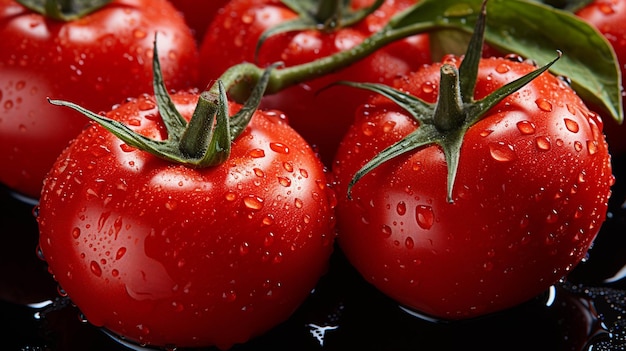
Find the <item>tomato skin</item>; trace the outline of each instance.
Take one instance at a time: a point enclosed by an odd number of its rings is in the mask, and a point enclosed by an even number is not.
[[[12,0],[0,0],[0,17],[3,21],[0,32],[3,39],[0,43],[0,161],[3,166],[0,172],[0,181],[15,191],[34,199],[39,197],[44,176],[60,152],[87,122],[78,112],[51,106],[45,98],[69,100],[94,111],[107,111],[127,98],[152,91],[152,58],[154,33],[159,32],[158,43],[161,62],[165,82],[169,89],[178,90],[196,86],[198,77],[198,50],[190,31],[180,15],[172,15],[176,10],[167,1],[127,0],[116,0],[101,9],[78,20],[67,22],[59,22],[46,18],[23,7]]]
[[[338,244],[365,279],[402,305],[433,317],[452,320],[470,318],[510,308],[540,294],[562,277],[585,256],[605,217],[613,177],[606,143],[602,133],[602,123],[597,114],[590,111],[567,85],[553,75],[544,74],[494,107],[488,115],[468,130],[461,150],[459,167],[453,191],[453,204],[446,200],[447,168],[443,153],[438,146],[428,146],[390,160],[360,179],[352,189],[352,201],[346,197],[347,185],[357,170],[383,149],[415,130],[417,125],[404,110],[382,97],[375,97],[357,113],[356,120],[340,146],[333,168],[337,192]],[[530,65],[501,58],[481,60],[475,96],[481,98],[498,87],[532,70]],[[429,102],[436,102],[441,64],[435,64],[397,81],[396,87]],[[448,57],[448,61],[458,64],[460,60]]]
[[[398,75],[409,72],[430,61],[429,41],[427,35],[417,35],[389,45],[366,58],[340,71],[289,88],[264,98],[262,108],[279,109],[290,117],[290,124],[316,148],[325,164],[330,165],[340,141],[352,120],[345,116],[352,116],[356,107],[364,101],[369,94],[342,86],[327,87],[332,83],[341,80],[389,83]],[[243,61],[254,62],[254,53],[258,39],[263,31],[278,24],[295,18],[296,14],[277,0],[235,0],[229,2],[211,24],[200,49],[201,62],[200,77],[206,83],[218,78],[227,68]],[[384,26],[392,15],[414,4],[416,0],[388,0],[373,14],[357,25],[330,33],[311,30],[281,34],[268,38],[259,52],[258,64],[263,67],[279,61],[284,63],[287,67],[309,62],[353,47],[358,44]],[[354,8],[362,8],[371,4],[372,0],[359,0],[351,3]],[[337,103],[339,96],[341,103]]]
[[[40,247],[54,277],[90,322],[132,340],[150,345],[201,346],[215,345],[224,349],[258,335],[285,320],[309,294],[319,278],[326,271],[334,240],[334,196],[327,184],[327,174],[310,147],[275,112],[256,113],[248,128],[233,144],[231,158],[216,168],[194,169],[169,163],[147,153],[129,147],[99,126],[91,125],[62,153],[46,180],[39,207]],[[141,97],[115,109],[107,115],[121,121],[140,133],[158,139],[165,133],[163,125],[154,121],[157,115],[153,97]],[[175,103],[186,118],[190,117],[198,95],[181,92],[173,95]]]
[[[226,4],[229,0],[169,0],[173,5],[182,12],[186,22],[193,31],[193,32],[196,39],[200,44],[205,34],[209,24],[220,8]]]
[[[620,68],[622,76],[626,78],[626,42],[624,39],[626,36],[626,27],[623,25],[626,20],[626,1],[620,0],[594,0],[582,9],[576,12],[577,16],[594,26],[604,35],[614,49]],[[623,123],[620,126],[613,118],[606,121],[607,127],[605,130],[610,150],[613,155],[624,154],[626,151],[626,128]],[[626,97],[622,99],[622,104],[626,103]]]

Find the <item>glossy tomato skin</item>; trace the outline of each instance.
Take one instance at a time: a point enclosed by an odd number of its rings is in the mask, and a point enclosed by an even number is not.
[[[0,0],[0,17],[3,23],[0,27],[0,88],[0,182],[21,194],[34,199],[39,197],[44,176],[60,152],[85,125],[86,119],[76,112],[51,106],[45,98],[69,100],[94,111],[107,111],[127,98],[152,91],[152,58],[154,35],[158,30],[159,53],[165,82],[169,89],[185,89],[197,85],[198,50],[190,31],[171,4],[163,0],[115,0],[100,10],[75,21],[61,22],[48,19],[23,7],[12,0]]]
[[[182,12],[186,22],[192,30],[197,41],[201,43],[209,24],[215,15],[217,14],[221,7],[225,5],[230,0],[169,0],[173,5]]]
[[[429,41],[427,35],[417,35],[390,45],[347,68],[326,76],[291,87],[265,98],[261,107],[283,110],[290,119],[290,124],[316,148],[327,166],[331,164],[339,142],[352,120],[348,116],[352,116],[356,107],[363,102],[369,94],[342,86],[327,87],[332,83],[341,80],[389,83],[398,75],[406,73],[430,61]],[[219,77],[228,67],[245,61],[254,62],[254,54],[258,39],[263,31],[276,25],[295,18],[296,14],[277,0],[235,0],[229,2],[211,24],[200,49],[201,63],[200,75],[205,84]],[[268,38],[259,52],[258,65],[266,66],[279,61],[288,66],[302,64],[352,48],[384,26],[392,15],[414,4],[416,0],[388,0],[374,13],[355,26],[340,29],[330,34],[315,30],[301,31],[281,34]],[[371,0],[351,1],[353,8],[362,8],[371,4]]]
[[[337,189],[338,243],[350,261],[369,282],[404,306],[435,318],[450,320],[470,318],[506,309],[532,298],[566,275],[586,254],[604,219],[613,178],[601,121],[595,113],[589,111],[566,83],[548,74],[543,75],[493,108],[486,117],[470,128],[464,139],[451,204],[446,199],[447,168],[443,153],[438,146],[428,146],[388,161],[358,181],[352,191],[352,201],[346,197],[347,185],[357,170],[383,149],[416,129],[417,125],[404,110],[382,97],[375,97],[357,113],[356,121],[342,142],[333,168]],[[476,99],[533,69],[530,65],[501,58],[481,60],[476,91]],[[435,64],[396,82],[398,87],[431,103],[437,97],[440,64]],[[458,64],[458,59],[447,57],[447,61]]]
[[[247,130],[234,142],[230,159],[216,168],[193,169],[167,162],[126,145],[100,127],[90,125],[60,156],[46,180],[39,207],[40,247],[55,279],[91,323],[142,344],[183,347],[216,345],[224,349],[265,332],[287,318],[309,294],[325,271],[334,240],[334,197],[327,185],[327,174],[308,144],[283,121],[277,112],[256,113]],[[108,114],[143,134],[158,139],[165,136],[152,97],[142,97],[121,106]],[[197,99],[196,94],[177,93],[173,100],[188,118]]]
[[[594,0],[580,10],[576,12],[577,16],[594,26],[602,33],[612,46],[615,52],[618,61],[622,76],[626,77],[626,26],[624,26],[626,19],[626,1],[622,0]],[[626,126],[622,123],[621,125],[612,119],[606,120],[607,127],[605,130],[611,153],[615,155],[626,153]],[[626,102],[626,98],[623,98],[622,103]]]

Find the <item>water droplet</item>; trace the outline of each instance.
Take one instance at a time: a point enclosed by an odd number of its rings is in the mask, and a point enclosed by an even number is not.
[[[535,102],[539,109],[546,112],[551,112],[552,110],[552,103],[547,100],[543,98],[540,98],[535,101]]]
[[[434,214],[432,209],[430,206],[420,205],[416,207],[416,219],[417,223],[421,228],[426,229],[430,229],[434,222]]]
[[[243,202],[246,207],[252,210],[258,210],[262,209],[264,204],[263,205],[264,200],[261,198],[255,195],[249,195],[243,199]]]
[[[564,120],[566,127],[569,131],[573,133],[577,133],[579,130],[579,126],[577,122],[573,120],[568,118],[564,118]]]
[[[291,185],[291,180],[289,178],[285,177],[280,177],[279,175],[278,180],[279,184],[280,184],[285,187],[287,187]]]
[[[414,245],[414,239],[413,241],[412,237],[407,237],[405,241],[405,245],[407,249],[413,249]]]
[[[253,149],[249,151],[249,155],[253,158],[261,158],[265,156],[265,153],[263,149],[260,149],[256,148],[258,149]]]
[[[583,148],[583,146],[581,142],[579,141],[575,141],[574,144],[574,149],[578,152],[580,152]]]
[[[284,154],[288,154],[289,152],[289,148],[285,144],[278,142],[271,142],[270,145],[270,149],[277,153]]]
[[[495,68],[496,72],[503,74],[509,72],[510,68],[509,65],[505,63],[502,63]]]
[[[540,136],[535,139],[535,143],[538,150],[545,151],[547,151],[551,149],[551,143],[549,138],[545,136]]]
[[[383,225],[381,229],[381,233],[382,233],[384,237],[390,237],[392,233],[392,228],[387,225]]]
[[[301,199],[297,198],[294,200],[294,204],[296,208],[301,209],[303,206],[303,201]]]
[[[372,122],[368,121],[366,122],[361,124],[361,131],[365,136],[370,137],[375,134],[374,133],[376,128],[376,125]]]
[[[122,258],[125,254],[127,250],[125,247],[121,247],[117,250],[116,254],[115,259],[118,260]]]
[[[254,174],[258,177],[264,177],[265,175],[266,174],[262,170],[258,168],[254,168],[253,170]]]
[[[80,237],[81,233],[80,228],[76,227],[75,226],[72,230],[72,236],[74,239],[78,239]]]
[[[93,274],[99,277],[102,275],[102,270],[99,264],[95,261],[91,261],[90,264],[90,269]]]
[[[283,168],[288,172],[293,172],[294,168],[292,164],[289,162],[284,162],[283,164]]]
[[[424,93],[428,94],[432,93],[435,89],[435,87],[433,83],[429,81],[422,83],[421,89]]]
[[[501,142],[491,143],[489,145],[490,154],[493,159],[497,161],[503,162],[507,162],[515,160],[517,156],[515,151],[513,145],[507,143]]]
[[[535,133],[536,128],[535,124],[529,121],[520,121],[517,123],[517,127],[520,132],[525,135],[529,135]]]
[[[598,152],[598,144],[596,140],[588,140],[587,143],[588,154],[593,155]]]
[[[397,205],[396,208],[396,212],[399,214],[397,215],[403,216],[406,212],[406,204],[404,201],[400,201]]]
[[[237,196],[235,193],[231,192],[227,192],[225,195],[225,199],[230,202],[235,200]]]
[[[111,275],[114,277],[118,277],[119,275],[119,271],[117,269],[113,269],[111,272]]]

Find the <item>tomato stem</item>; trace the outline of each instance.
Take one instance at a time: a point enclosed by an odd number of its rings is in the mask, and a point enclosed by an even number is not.
[[[439,97],[439,101],[436,106],[434,113],[434,123],[437,128],[442,131],[446,131],[459,128],[463,123],[465,119],[465,113],[461,96],[459,71],[456,67],[450,64],[444,64],[441,68],[441,75]]]

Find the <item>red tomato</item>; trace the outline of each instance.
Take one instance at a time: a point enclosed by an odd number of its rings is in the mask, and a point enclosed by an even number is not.
[[[170,0],[171,3],[182,12],[186,22],[193,31],[195,37],[198,42],[202,42],[204,36],[209,24],[220,8],[230,0]]]
[[[370,94],[343,86],[337,86],[321,91],[325,87],[338,80],[363,81],[389,83],[399,74],[406,73],[430,61],[429,45],[427,35],[419,35],[393,43],[351,66],[336,73],[291,87],[264,99],[261,107],[280,109],[290,118],[290,124],[316,148],[326,164],[330,165],[339,142],[349,125],[355,109]],[[224,11],[214,19],[200,48],[201,66],[200,75],[205,84],[217,78],[228,68],[243,61],[253,61],[257,42],[262,32],[279,24],[295,18],[296,14],[277,0],[233,0],[226,5]],[[330,33],[314,30],[310,30],[278,34],[267,39],[259,51],[258,64],[263,67],[281,60],[287,67],[305,63],[352,48],[384,26],[392,15],[414,4],[416,0],[388,0],[376,11],[353,27],[342,28]],[[372,4],[372,0],[351,1],[352,8],[363,8]]]
[[[605,217],[613,178],[601,119],[587,108],[568,85],[551,74],[543,73],[535,80],[499,103],[467,131],[460,152],[460,160],[452,194],[452,203],[447,201],[447,163],[441,148],[435,145],[422,147],[387,161],[361,178],[352,189],[352,201],[346,197],[348,183],[360,168],[383,149],[419,128],[415,120],[404,110],[385,98],[377,96],[359,110],[355,122],[342,142],[333,169],[337,185],[338,242],[350,261],[369,282],[404,306],[440,319],[464,319],[503,310],[531,299],[565,276],[585,256]],[[535,69],[529,64],[502,58],[481,59],[474,98],[479,99],[503,85]],[[397,81],[396,88],[434,104],[438,95],[441,64],[434,64]],[[458,66],[460,59],[447,57],[445,61]]]
[[[146,152],[133,149],[99,126],[91,125],[59,157],[45,183],[39,206],[40,246],[45,259],[59,284],[91,323],[142,344],[178,346],[218,346],[224,349],[262,333],[288,318],[308,295],[326,269],[334,238],[334,197],[327,186],[327,175],[310,146],[280,118],[280,113],[256,112],[246,131],[234,142],[230,159],[218,167],[194,169],[164,161]],[[134,130],[156,140],[163,139],[163,127],[152,97],[146,96],[126,103],[106,115],[129,125]],[[197,94],[177,93],[172,98],[185,118],[189,118],[198,99]]]
[[[575,14],[597,28],[606,38],[610,43],[614,50],[617,58],[619,62],[622,76],[626,78],[626,27],[624,24],[626,21],[626,1],[622,0],[594,0]],[[615,155],[626,153],[626,125],[622,123],[621,125],[612,119],[608,119],[605,131],[611,153]],[[622,103],[626,102],[626,98],[624,98]]]
[[[43,179],[58,155],[71,139],[76,136],[86,123],[85,117],[74,111],[49,106],[47,97],[69,100],[95,111],[109,111],[114,104],[122,103],[126,98],[152,91],[152,52],[154,36],[157,31],[164,78],[170,89],[181,89],[196,85],[198,54],[196,45],[189,29],[170,3],[163,0],[115,0],[101,9],[80,19],[68,22],[55,21],[29,10],[12,0],[0,0],[1,35],[0,48],[0,163],[0,181],[17,192],[35,199],[39,197]]]

